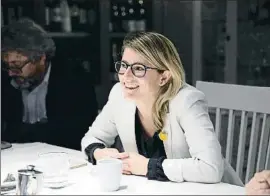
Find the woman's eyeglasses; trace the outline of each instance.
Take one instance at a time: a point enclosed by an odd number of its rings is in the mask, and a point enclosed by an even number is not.
[[[9,72],[10,71],[16,74],[20,74],[22,73],[22,69],[29,63],[32,61],[30,60],[28,60],[22,63],[18,62],[20,63],[13,63],[13,65],[9,65],[7,62],[3,61],[1,61],[1,64],[2,70]]]
[[[157,68],[149,67],[142,64],[137,63],[131,64],[129,64],[125,62],[121,61],[117,61],[115,64],[115,69],[118,74],[123,75],[126,71],[128,68],[129,67],[130,67],[133,74],[135,76],[140,78],[145,76],[147,70],[151,69],[154,70],[160,70]]]

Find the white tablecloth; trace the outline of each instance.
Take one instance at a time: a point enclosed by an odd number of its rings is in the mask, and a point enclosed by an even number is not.
[[[70,195],[113,194],[119,195],[120,194],[154,194],[165,195],[172,194],[177,195],[186,194],[203,195],[201,194],[212,195],[244,195],[245,193],[244,188],[224,183],[212,184],[193,183],[187,182],[181,183],[163,182],[148,180],[144,177],[122,175],[121,189],[115,192],[106,193],[99,191],[99,185],[93,172],[94,165],[88,164],[89,165],[79,168],[70,170],[69,180],[70,178],[70,185],[61,189],[52,189],[44,188],[42,194]],[[67,152],[72,160],[76,162],[84,161],[82,152],[50,145],[43,143],[29,143],[27,144],[13,144],[12,148],[1,151],[1,180],[8,173],[16,173],[18,169],[26,168],[24,167],[29,164],[34,164],[38,157],[38,154],[48,152],[54,152],[56,151]]]

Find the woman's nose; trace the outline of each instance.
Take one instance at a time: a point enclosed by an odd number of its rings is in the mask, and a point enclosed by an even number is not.
[[[131,67],[128,67],[124,74],[124,77],[133,77],[133,73],[132,72]]]

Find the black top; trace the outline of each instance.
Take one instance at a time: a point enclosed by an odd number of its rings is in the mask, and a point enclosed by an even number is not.
[[[10,79],[6,72],[1,72],[1,80],[2,86],[1,91],[2,93],[1,106],[1,133],[2,137],[1,140],[11,142],[21,143],[30,142],[45,142],[51,144],[80,150],[81,146],[81,139],[88,130],[89,127],[95,119],[98,111],[95,91],[88,73],[79,65],[67,66],[67,64],[64,60],[60,62],[52,62],[46,98],[46,102],[47,122],[43,122],[34,124],[27,124],[22,122],[23,112],[23,105],[21,91],[14,88],[10,83]]]
[[[167,181],[168,179],[164,173],[162,166],[162,162],[166,159],[166,154],[164,148],[163,142],[159,139],[158,133],[156,132],[153,137],[151,137],[147,136],[145,131],[142,125],[138,115],[138,110],[136,110],[135,119],[135,129],[136,141],[139,154],[145,156],[143,157],[149,158],[148,168],[148,172],[146,176],[150,179],[162,181]],[[90,163],[96,164],[96,162],[93,155],[94,150],[98,148],[104,148],[106,147],[102,144],[98,143],[93,143],[86,148],[85,151],[88,156],[88,159]]]

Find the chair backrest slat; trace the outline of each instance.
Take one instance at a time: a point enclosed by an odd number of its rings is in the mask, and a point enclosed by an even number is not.
[[[269,169],[270,167],[270,137],[268,143],[268,148],[267,152],[266,156],[267,154],[266,159],[265,169]]]
[[[240,132],[239,137],[239,141],[238,148],[237,159],[236,170],[237,174],[241,177],[242,180],[243,174],[244,159],[245,149],[246,140],[247,126],[247,122],[248,120],[247,113],[246,111],[242,111],[241,116]]]
[[[215,129],[219,142],[220,140],[220,136],[221,122],[221,117],[220,108],[216,108],[216,112],[215,125]]]
[[[220,142],[222,146],[222,152],[226,159],[235,167],[236,171],[245,184],[255,173],[255,172],[264,169],[270,169],[270,87],[260,87],[217,83],[197,81],[196,88],[203,92],[205,94],[211,114],[211,119],[215,120],[215,130]]]
[[[267,152],[267,147],[269,140],[270,130],[269,132],[270,127],[270,123],[266,123],[269,122],[270,122],[270,115],[265,114],[263,115],[262,130],[260,140],[259,151],[258,155],[257,166],[256,170],[257,172],[263,170],[265,167],[264,163],[265,164]]]
[[[256,112],[253,113],[252,121],[252,125],[250,138],[249,151],[248,155],[247,172],[245,182],[248,182],[251,178],[253,175],[255,171],[255,159],[258,152],[257,152],[258,134],[258,130],[259,120],[258,116]]]
[[[235,119],[234,117],[233,110],[229,110],[228,128],[227,133],[228,133],[227,136],[227,141],[226,156],[226,160],[230,163],[231,163],[232,157],[233,145],[234,129],[233,131],[234,127],[234,119]]]

